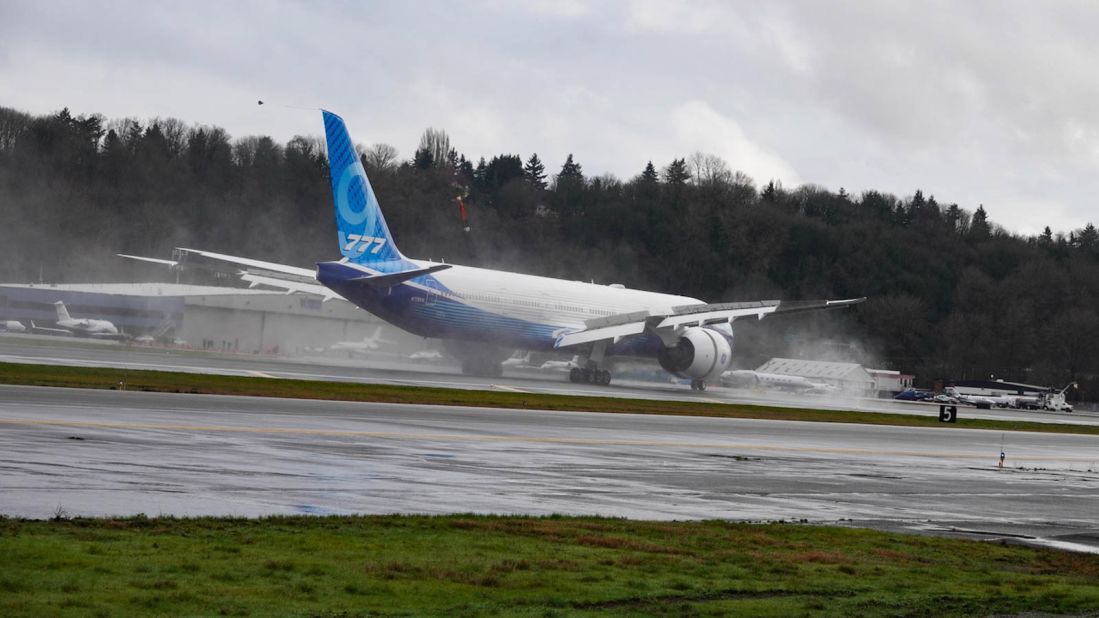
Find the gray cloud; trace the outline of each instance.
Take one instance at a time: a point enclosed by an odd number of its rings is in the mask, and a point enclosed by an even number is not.
[[[498,0],[369,5],[347,2],[148,3],[125,0],[111,3],[9,2],[0,4],[0,103],[40,113],[61,108],[140,118],[167,116],[224,126],[234,135],[269,134],[281,139],[320,132],[318,118],[301,111],[254,106],[257,98],[299,105],[323,105],[344,115],[359,141],[392,143],[408,155],[425,126],[445,127],[457,148],[473,158],[506,152],[539,153],[552,169],[572,151],[588,173],[631,177],[651,158],[658,166],[699,149],[716,154],[765,183],[771,176],[855,192],[873,188],[908,196],[917,188],[970,209],[984,202],[994,220],[1015,231],[1033,233],[1046,224],[1063,231],[1095,218],[1088,201],[1099,189],[1099,84],[1088,73],[1099,56],[1099,10],[1084,2],[780,2],[763,3],[635,1],[507,3]]]

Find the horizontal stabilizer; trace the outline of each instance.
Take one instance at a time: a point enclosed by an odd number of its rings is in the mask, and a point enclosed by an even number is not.
[[[317,280],[325,282],[336,280],[341,280],[381,287],[388,287],[397,285],[408,280],[450,268],[450,264],[437,264],[427,267],[404,270],[388,273],[375,270],[361,264],[355,264],[344,262],[323,262],[317,264]]]

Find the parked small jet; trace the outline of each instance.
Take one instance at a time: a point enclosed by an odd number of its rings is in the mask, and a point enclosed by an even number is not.
[[[546,360],[540,367],[540,369],[549,370],[570,371],[581,366],[579,356],[575,356],[569,360]]]
[[[329,347],[329,351],[344,351],[354,354],[364,354],[378,350],[384,345],[395,345],[397,342],[386,340],[381,337],[382,327],[378,326],[372,335],[368,337],[364,337],[361,341],[343,341],[335,343]]]
[[[37,326],[32,320],[31,327],[33,332],[45,334],[73,335],[85,337],[112,339],[122,338],[123,336],[114,324],[108,320],[83,318],[75,319],[71,317],[63,301],[54,302],[57,316],[56,324],[58,328]]]
[[[522,368],[532,367],[531,360],[531,353],[529,352],[524,353],[519,352],[504,360],[500,363],[503,367]]]

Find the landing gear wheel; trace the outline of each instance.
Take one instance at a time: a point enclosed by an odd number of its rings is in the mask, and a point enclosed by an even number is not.
[[[583,379],[581,370],[577,367],[573,367],[569,373],[569,378],[570,382],[575,383],[580,383]]]
[[[706,385],[704,380],[699,379],[695,379],[691,381],[691,386],[692,390],[702,391],[706,391]]]
[[[596,378],[595,382],[600,385],[604,386],[608,386],[611,381],[611,373],[606,370],[598,370],[594,373],[596,374]]]

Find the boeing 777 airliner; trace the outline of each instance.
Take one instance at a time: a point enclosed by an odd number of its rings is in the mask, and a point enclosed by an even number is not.
[[[337,114],[322,110],[331,176],[341,260],[320,263],[312,270],[198,250],[177,249],[179,255],[193,254],[242,267],[239,273],[244,281],[332,298],[339,296],[411,333],[458,343],[449,349],[462,360],[463,372],[484,375],[499,375],[502,361],[516,349],[539,351],[565,350],[580,356],[581,364],[569,373],[572,381],[607,385],[612,379],[605,360],[611,356],[655,356],[666,371],[691,380],[693,389],[701,390],[729,367],[732,357],[732,322],[739,318],[852,305],[864,299],[789,302],[769,301],[711,304],[689,297],[455,265],[408,258],[400,252],[391,234],[344,122]],[[176,261],[150,260],[177,265]]]

